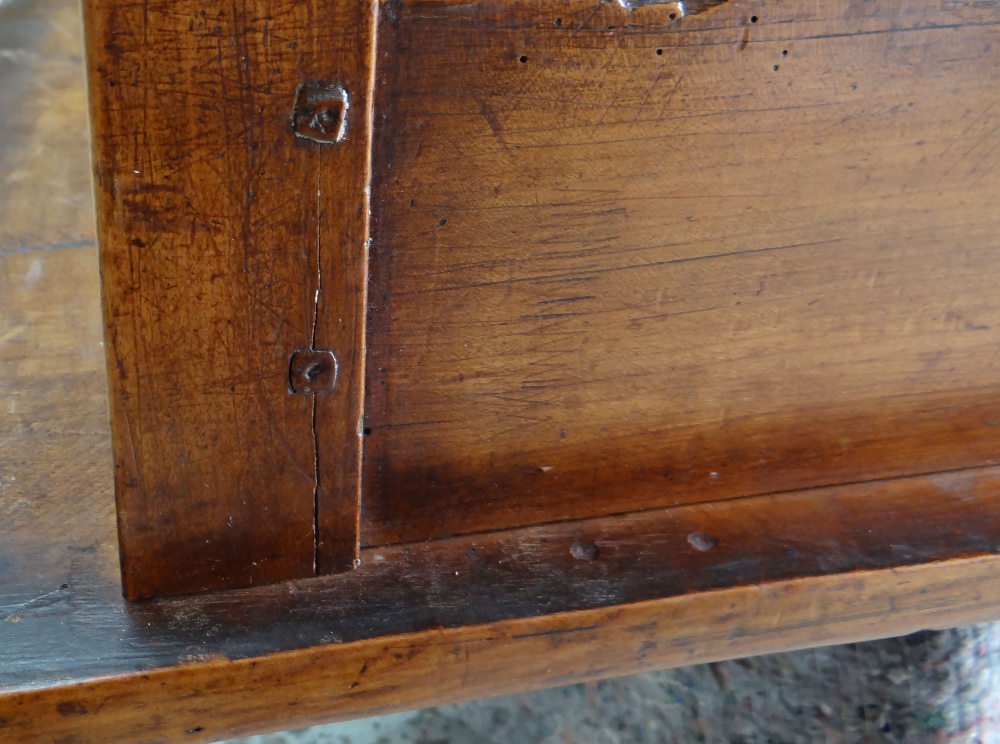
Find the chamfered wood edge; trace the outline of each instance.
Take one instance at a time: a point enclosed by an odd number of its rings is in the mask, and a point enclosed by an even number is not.
[[[237,661],[218,660],[34,690],[0,694],[0,741],[51,740],[82,742],[125,740],[137,742],[206,741],[364,716],[685,665],[837,643],[861,641],[994,618],[1000,613],[1000,556],[982,556],[907,567],[774,582],[590,610],[583,610],[460,628],[449,628],[304,649]]]

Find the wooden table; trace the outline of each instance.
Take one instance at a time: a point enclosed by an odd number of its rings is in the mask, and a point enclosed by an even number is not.
[[[914,381],[912,397],[878,396],[836,410],[857,412],[854,446],[839,481],[746,496],[363,546],[360,568],[346,574],[131,604],[121,598],[99,288],[87,158],[86,112],[77,8],[60,0],[0,6],[0,741],[204,741],[680,665],[917,631],[1000,617],[1000,389],[987,377],[1000,308],[994,293],[996,110],[987,98],[996,65],[980,65],[1000,10],[987,2],[962,11],[932,3],[887,2],[889,21],[846,2],[769,3],[739,24],[728,18],[722,32],[738,49],[744,36],[762,76],[793,66],[798,54],[812,62],[813,87],[839,101],[828,121],[828,149],[862,135],[911,89],[904,70],[939,70],[951,86],[916,97],[920,142],[904,120],[861,174],[897,173],[912,162],[914,180],[874,187],[866,210],[838,212],[830,233],[873,217],[899,193],[928,210],[886,227],[919,248],[922,234],[951,247],[914,260],[904,247],[864,265],[833,262],[812,271],[828,271],[831,284],[884,289],[931,312],[906,315],[891,299],[863,305],[868,294],[822,295],[823,276],[799,280],[828,304],[825,334],[885,352],[850,359],[859,376],[844,380],[844,390],[858,394],[871,379]],[[823,442],[824,424],[811,427],[801,411],[767,420],[776,443]],[[851,44],[867,62],[883,54],[894,77],[885,92],[854,98],[850,87],[878,77],[864,66],[850,67]],[[859,322],[851,312],[860,307],[895,307],[914,327]],[[781,174],[782,132],[773,132],[773,148],[761,154],[761,193]],[[736,287],[751,300],[785,277],[745,264],[751,287]],[[396,74],[446,79],[442,62],[429,45],[420,65]],[[600,31],[656,61],[658,40],[617,36],[614,27]],[[511,122],[486,106],[478,124],[501,139]],[[570,4],[553,27],[586,27],[587,14]],[[387,452],[402,442],[388,420],[372,448]],[[831,68],[819,71],[809,44],[827,44]],[[781,12],[803,17],[795,35],[782,37]],[[448,3],[416,7],[441,22]],[[773,196],[773,204],[811,187],[806,182]],[[628,128],[611,105],[599,117]],[[513,53],[511,65],[532,65],[535,55]],[[885,278],[893,266],[907,266],[911,274]],[[926,351],[936,333],[946,354]],[[781,305],[757,306],[758,319]],[[623,101],[645,96],[623,87]]]

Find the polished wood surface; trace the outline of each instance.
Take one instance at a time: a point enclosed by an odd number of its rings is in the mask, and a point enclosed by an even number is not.
[[[374,15],[372,3],[276,4],[258,11],[245,6],[206,11],[197,2],[125,4],[111,0],[85,2],[95,173],[123,580],[127,597],[138,598],[255,584],[350,569],[357,556],[368,212]],[[309,91],[339,84],[350,94],[342,142],[322,143],[299,136],[310,131],[291,127],[293,107],[309,120]],[[289,395],[290,357],[297,350],[321,349],[339,361],[336,386],[322,394]]]
[[[648,508],[995,463],[1000,449],[996,347],[1000,344],[1000,278],[996,91],[1000,82],[1000,6],[906,0],[872,3],[842,1],[731,2],[696,18],[671,21],[667,5],[638,9],[579,2],[387,3],[380,35],[381,149],[376,160],[372,331],[362,541],[376,545]]]
[[[765,267],[776,272],[754,300],[736,297],[754,324],[730,343],[788,343],[743,359],[750,380],[783,382],[793,407],[770,410],[774,389],[732,403],[762,412],[721,426],[685,418],[703,431],[671,466],[701,496],[636,480],[636,502],[664,505],[626,514],[602,513],[633,497],[609,486],[607,505],[577,498],[590,488],[535,489],[537,508],[510,490],[500,499],[466,498],[452,519],[446,491],[428,477],[426,507],[449,521],[441,539],[397,544],[410,519],[427,527],[397,469],[390,472],[400,494],[369,505],[370,542],[356,571],[251,588],[134,603],[121,598],[97,260],[88,202],[86,127],[76,9],[54,0],[0,6],[0,35],[18,27],[32,32],[6,39],[0,100],[24,103],[0,108],[0,169],[0,232],[0,741],[203,741],[723,658],[879,637],[1000,617],[1000,469],[992,463],[997,412],[987,374],[993,298],[986,284],[993,270],[982,233],[994,219],[981,196],[939,177],[942,211],[926,198],[922,169],[948,167],[914,163],[912,189],[897,193],[884,183],[886,241],[903,234],[882,263],[838,242],[820,257],[786,248],[742,257],[751,284]],[[422,234],[413,216],[407,243],[396,221],[423,208],[416,186],[429,195],[460,165],[440,161],[440,181],[408,182],[423,157],[446,146],[431,136],[453,113],[417,123],[402,91],[397,112],[388,109],[377,144],[372,287],[369,448],[406,463],[420,431],[445,432],[445,424],[392,428],[412,406],[431,404],[442,391],[441,369],[410,367],[413,399],[405,398],[396,366],[408,364],[414,350],[455,349],[446,332],[471,334],[465,319],[519,311],[517,281],[509,302],[486,303],[485,288],[443,289],[426,305],[425,327],[411,308],[401,288],[432,281],[402,270],[426,260],[427,231],[456,229],[466,218],[425,205],[435,219]],[[958,169],[990,166],[990,108],[939,107],[937,99],[975,101],[967,57],[989,55],[964,43],[1000,22],[995,5],[918,7],[900,2],[879,5],[781,3],[767,13],[802,11],[795,23],[777,23],[757,5],[745,55],[768,33],[811,26],[851,36],[865,62],[868,46],[896,39],[887,61],[902,56],[931,76],[914,90],[914,109],[933,106],[955,144],[937,157]],[[449,14],[455,45],[470,40],[469,21],[493,35],[508,11],[389,3],[380,26],[383,75],[421,77],[389,64],[387,50],[416,46],[423,16]],[[680,436],[642,437],[642,426],[664,412],[664,396],[630,377],[607,407],[633,402],[634,456],[625,439],[589,449],[593,462],[624,474],[660,445],[667,453]],[[743,287],[734,257],[687,262],[704,270],[673,288],[666,268],[652,266],[620,280],[619,295],[595,294],[612,318],[625,319],[623,295],[654,273],[677,304],[694,293],[722,292],[723,276]],[[705,474],[725,491],[735,471],[745,484],[809,480],[809,468],[861,482],[723,500],[684,468],[699,459],[728,466]],[[700,346],[693,329],[683,336],[704,390],[724,391],[723,378],[704,373],[731,365],[708,326]],[[670,33],[690,39],[735,31],[731,5],[662,28],[664,55]],[[835,225],[788,221],[790,231],[872,227],[859,206],[830,203]],[[898,153],[886,145],[864,166],[891,180],[914,145],[904,120]],[[601,514],[474,534],[479,527],[546,513],[559,501],[569,518],[589,509]],[[613,323],[624,366],[657,362],[627,327]],[[771,220],[783,199],[816,199],[843,182],[801,182],[772,198]],[[902,21],[940,24],[953,11],[953,45],[945,55],[930,28],[892,32]],[[485,365],[506,339],[500,326],[480,333],[469,359]],[[490,428],[502,400],[480,409],[458,394],[446,399],[482,427]],[[561,476],[557,464],[576,462],[575,455],[512,474],[512,482]],[[632,56],[643,36],[634,28],[621,38],[606,18],[600,31]],[[794,315],[797,281],[805,308],[818,296],[837,313]],[[426,452],[469,465],[482,445],[469,425],[469,460],[446,448]],[[828,354],[843,388],[837,397],[822,369],[802,372]],[[513,376],[476,377],[456,361],[457,373],[479,386],[509,384]],[[450,325],[435,324],[456,292],[468,293]],[[907,40],[920,37],[941,68],[931,72]],[[762,448],[780,444],[789,458],[754,467]],[[542,259],[527,250],[508,270],[531,272]],[[471,178],[452,199],[475,201],[479,181]],[[803,342],[811,321],[818,336],[797,357],[790,345]],[[507,216],[506,229],[530,230],[534,220]],[[564,220],[551,243],[584,229]],[[666,8],[646,8],[635,13],[652,25]],[[408,428],[414,436],[388,451],[385,442]],[[476,112],[486,128],[478,146],[495,148],[490,124]],[[742,135],[735,129],[714,129],[717,144]],[[931,212],[894,212],[909,198]],[[888,126],[874,110],[855,125]],[[557,418],[582,417],[567,398]],[[787,255],[782,264],[753,264],[771,253]],[[422,127],[429,139],[403,157]],[[648,205],[626,219],[654,220]],[[456,63],[454,81],[468,81],[469,70]],[[574,448],[574,428],[554,435]],[[402,329],[441,334],[404,339]],[[625,112],[607,105],[613,126]],[[942,471],[888,479],[880,474]],[[843,361],[821,341],[844,347]],[[750,454],[740,471],[737,444]],[[448,259],[450,238],[434,251]],[[957,86],[931,85],[951,74]],[[670,483],[666,465],[655,476]]]

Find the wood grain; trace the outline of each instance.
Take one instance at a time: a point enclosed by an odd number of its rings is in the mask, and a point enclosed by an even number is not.
[[[0,695],[0,742],[17,742],[42,736],[48,741],[69,740],[82,744],[111,740],[142,742],[203,741],[421,706],[692,663],[851,640],[871,639],[957,621],[970,622],[995,617],[1000,598],[996,589],[996,557],[941,563],[933,572],[923,567],[748,587],[622,607],[549,615],[500,624],[436,630],[415,636],[395,636],[352,644],[334,645],[233,662],[219,660],[127,677]]]
[[[372,51],[375,23],[371,3],[278,3],[268,7],[246,3],[212,9],[192,1],[130,5],[108,0],[85,2],[105,316],[107,328],[123,581],[130,598],[260,583],[350,568],[357,555],[360,451],[359,423],[362,385]],[[351,94],[345,141],[325,146],[294,136],[289,122],[298,86],[312,80],[342,84]],[[327,348],[339,358],[339,383],[330,395],[289,395],[289,356],[299,348]]]
[[[993,2],[960,5],[919,0],[728,3],[707,14],[671,22],[666,5],[627,11],[616,3],[387,2],[381,32],[375,231],[362,540],[372,546],[557,520],[994,463],[1000,442],[996,354],[1000,333],[997,189],[996,140],[1000,6]]]
[[[1000,545],[1000,468],[673,508],[363,551],[360,569],[346,574],[168,600],[128,603],[120,596],[100,337],[96,259],[88,248],[0,256],[0,319],[0,373],[15,405],[0,408],[0,450],[5,477],[0,504],[0,742],[77,736],[79,741],[161,741],[210,739],[718,658],[888,635],[998,616],[1000,599],[993,591]],[[596,546],[596,560],[580,561],[570,551],[577,542]],[[716,547],[699,551],[689,538],[697,532]]]
[[[396,490],[366,490],[371,539],[355,572],[135,604],[121,597],[96,261],[78,206],[86,203],[85,151],[72,145],[86,123],[69,51],[58,66],[37,64],[45,44],[71,50],[73,14],[53,0],[34,5],[0,5],[0,35],[46,20],[60,31],[24,34],[12,76],[0,78],[0,101],[15,88],[26,106],[0,109],[0,162],[35,176],[0,181],[0,203],[35,205],[34,211],[3,213],[0,239],[0,742],[209,740],[722,658],[879,637],[999,617],[1000,470],[995,463],[996,398],[993,381],[992,138],[988,36],[1000,20],[993,2],[961,7],[916,2],[728,4],[706,15],[667,24],[667,5],[633,11],[561,3],[558,27],[543,5],[387,3],[382,8],[375,190],[370,439],[377,447],[367,478]],[[112,229],[162,235],[178,250],[206,249],[184,276],[165,250],[135,251],[143,298],[175,277],[178,319],[194,318],[199,282],[230,255],[212,236],[239,223],[242,212],[219,210],[209,230],[193,211],[226,202],[223,186],[251,162],[290,179],[263,147],[183,166],[191,208],[119,167],[120,191],[101,186],[105,218],[148,207]],[[260,42],[246,64],[254,71],[282,23],[244,24],[240,7],[206,30],[203,71],[220,64],[240,81],[240,53],[212,34],[244,28]],[[162,117],[126,138],[100,140],[117,159],[142,150],[180,113],[140,98],[141,86],[121,94],[122,116],[156,110]],[[277,229],[259,231],[250,267],[306,265],[294,311],[307,320],[315,256],[304,233],[295,257],[263,244]],[[219,109],[234,112],[232,100],[218,95],[184,128],[193,146],[219,136]],[[521,390],[550,352],[555,372],[580,359],[578,384]],[[583,297],[582,317],[540,319],[517,303]],[[139,7],[118,5],[100,24],[137,23],[118,35],[138,54]],[[814,100],[815,106],[779,113],[732,97],[740,85],[756,98]],[[178,407],[167,386],[190,384],[171,367],[139,389]],[[186,363],[173,336],[135,364]],[[782,74],[796,59],[809,73],[781,91],[751,78]],[[724,497],[829,479],[865,481],[737,499]],[[585,147],[619,196],[571,190],[600,180],[578,150]],[[192,31],[150,4],[154,43],[173,22],[179,41]],[[157,70],[113,67],[129,85],[177,65],[166,51]],[[178,76],[153,92],[187,113]],[[793,249],[769,239],[801,233],[833,242]],[[537,46],[512,45],[508,68],[489,56],[518,33]],[[229,274],[205,301],[241,297]],[[467,419],[408,426],[440,408]],[[668,114],[635,105],[642,82]],[[670,61],[653,86],[644,53]],[[676,215],[647,193],[668,182]],[[226,426],[253,419],[252,407],[229,407]],[[442,539],[385,545],[417,531],[443,534]],[[278,81],[252,93],[270,113]],[[546,104],[542,83],[559,79],[566,88]],[[706,259],[714,242],[736,245],[731,256]],[[533,140],[544,153],[536,166],[519,155]],[[278,121],[267,113],[259,130],[278,140]],[[683,315],[730,292],[732,304]],[[290,157],[328,160],[300,142]],[[474,97],[486,91],[497,134]],[[963,470],[873,481],[886,474],[946,470]],[[169,414],[191,423],[199,415],[194,405]],[[287,366],[276,342],[258,352]],[[173,435],[168,428],[145,434],[158,447]],[[636,145],[599,139],[632,130]],[[647,319],[657,290],[665,317]],[[862,174],[837,172],[849,153]],[[248,335],[252,321],[236,312],[228,316]],[[163,317],[147,303],[135,323]],[[625,515],[611,512],[635,504],[658,507]],[[599,379],[611,367],[642,374]],[[531,70],[520,99],[512,79]],[[488,196],[499,173],[510,190]],[[174,161],[163,140],[158,169]],[[698,54],[676,72],[682,50]],[[574,71],[573,60],[607,65]],[[469,477],[500,484],[483,492]],[[555,514],[554,524],[518,525]],[[205,409],[206,426],[226,423]],[[41,111],[61,112],[59,129]]]

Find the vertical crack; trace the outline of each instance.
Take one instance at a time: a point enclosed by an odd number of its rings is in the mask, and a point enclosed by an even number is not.
[[[317,172],[316,199],[316,283],[310,344],[310,349],[315,350],[320,297],[322,285],[321,256],[321,195],[322,149],[317,154],[318,161]]]
[[[318,575],[319,557],[319,482],[320,477],[318,447],[318,439],[316,422],[317,402],[317,394],[313,393],[312,398],[311,421],[314,458],[313,516],[313,535],[314,539],[313,552],[313,563],[314,575]]]
[[[316,215],[316,283],[310,344],[310,350],[315,351],[321,290],[322,286],[321,241],[322,158],[323,154],[321,148],[317,154]],[[317,426],[317,396],[315,391],[312,395],[311,425],[314,462],[313,514],[313,573],[318,576],[319,568],[319,544],[320,540],[319,521],[319,495],[320,477],[319,448]]]

